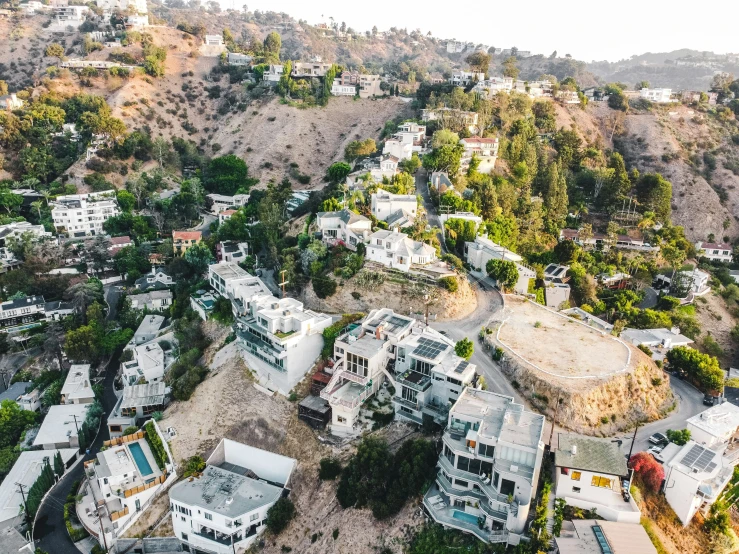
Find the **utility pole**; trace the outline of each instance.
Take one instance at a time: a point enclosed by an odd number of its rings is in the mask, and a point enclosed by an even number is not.
[[[632,442],[630,447],[627,465],[628,465],[630,469],[631,462],[631,459],[634,446],[635,440],[636,439],[639,426],[639,422],[637,422],[636,425],[633,437],[632,438]]]
[[[26,517],[26,522],[30,521],[30,516],[28,511],[24,488],[25,489],[28,488],[27,485],[17,482],[15,483],[18,487],[18,489],[22,497],[23,501],[23,506]]]
[[[100,528],[101,532],[101,536],[103,540],[104,548],[106,552],[108,551],[107,542],[103,525],[102,518],[99,513],[99,509],[93,488],[94,487],[89,487],[92,494]]]
[[[289,283],[289,281],[285,281],[285,274],[286,270],[281,270],[282,282],[279,284],[282,288],[282,296],[284,299],[285,295],[285,285]]]

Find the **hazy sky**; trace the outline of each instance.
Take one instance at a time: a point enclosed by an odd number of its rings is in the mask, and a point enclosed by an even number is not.
[[[515,46],[521,49],[547,55],[556,49],[560,57],[568,53],[580,60],[605,60],[614,61],[647,52],[664,52],[682,48],[713,51],[717,53],[738,52],[737,23],[739,19],[739,0],[713,0],[711,9],[701,9],[701,3],[690,2],[690,10],[679,9],[688,0],[678,0],[668,3],[639,0],[568,2],[550,0],[459,2],[435,0],[318,0],[220,0],[222,7],[239,9],[246,3],[250,10],[285,12],[294,17],[316,23],[331,16],[338,22],[344,21],[358,31],[366,31],[375,25],[382,31],[393,26],[410,30],[419,28],[424,34],[429,31],[436,37],[470,41],[506,48]]]

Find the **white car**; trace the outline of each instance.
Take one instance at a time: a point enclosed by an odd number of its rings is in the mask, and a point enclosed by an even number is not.
[[[665,447],[659,446],[652,446],[647,452],[653,456],[659,463],[664,463],[664,459],[661,454],[664,448]]]

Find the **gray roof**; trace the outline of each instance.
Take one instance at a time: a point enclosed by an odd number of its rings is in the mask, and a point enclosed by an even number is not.
[[[357,223],[358,222],[369,221],[369,219],[359,214],[353,212],[347,209],[344,209],[340,211],[330,212],[320,212],[316,215],[319,217],[337,217],[347,224]]]
[[[271,505],[279,499],[283,489],[265,482],[250,478],[243,474],[228,470],[212,465],[208,465],[200,476],[187,479],[176,484],[170,489],[169,495],[171,500],[190,506],[197,506],[207,511],[213,512],[229,518],[237,518],[263,506]]]
[[[18,554],[21,548],[29,544],[19,532],[13,527],[8,527],[0,531],[0,554]]]
[[[121,409],[142,406],[151,406],[163,403],[166,392],[166,386],[164,382],[155,382],[151,383],[135,385],[124,388],[121,405]]]
[[[73,310],[74,307],[72,302],[57,301],[45,302],[45,312],[49,313],[50,312],[60,311],[65,310]]]
[[[45,304],[43,296],[30,296],[28,297],[20,298],[7,301],[1,304],[3,312],[6,311],[28,306],[33,305]]]
[[[28,387],[31,387],[33,383],[29,382],[15,382],[17,383],[11,384],[9,388],[0,394],[0,402],[7,400],[11,400],[15,401],[17,398],[25,393]]]
[[[322,413],[326,413],[327,411],[331,409],[327,401],[318,396],[309,395],[300,401],[299,405],[311,410]]]
[[[604,473],[609,475],[624,476],[628,474],[626,460],[616,443],[608,439],[602,439],[571,434],[560,434],[558,436],[559,447],[555,452],[555,466]],[[573,446],[576,446],[576,453],[573,453]]]

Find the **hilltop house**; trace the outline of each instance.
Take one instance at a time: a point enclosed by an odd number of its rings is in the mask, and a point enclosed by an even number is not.
[[[233,215],[237,213],[237,210],[231,209],[221,211],[218,215],[218,219],[219,225],[222,225],[224,222],[230,220]]]
[[[659,247],[650,244],[640,239],[631,237],[627,235],[618,235],[614,238],[609,237],[606,233],[592,232],[590,236],[585,237],[581,229],[562,229],[560,232],[559,240],[572,240],[577,244],[585,249],[590,248],[607,251],[612,247],[620,249],[633,250],[645,252],[655,252],[659,251]]]
[[[167,403],[167,397],[169,390],[163,381],[153,383],[125,386],[113,409],[107,418],[107,425],[111,438],[120,437],[127,428],[134,426],[139,427],[157,411],[163,411]]]
[[[151,290],[153,291],[140,294],[130,295],[127,297],[131,303],[131,308],[137,310],[162,311],[167,310],[172,303],[173,295],[170,290]]]
[[[104,234],[103,224],[108,219],[121,213],[115,198],[115,191],[106,191],[57,197],[52,203],[51,215],[55,227],[58,233],[64,233],[71,237],[80,237]]]
[[[275,85],[280,79],[284,71],[284,66],[280,64],[271,64],[263,73],[263,81],[267,82],[272,85]]]
[[[390,217],[395,215],[399,212],[404,212],[407,217],[415,219],[418,208],[418,201],[416,196],[412,194],[403,195],[391,193],[379,188],[376,193],[371,194],[371,213],[379,220],[387,221]]]
[[[688,525],[698,510],[706,514],[711,505],[715,502],[732,477],[735,466],[739,463],[739,407],[728,402],[712,407],[697,415],[693,416],[687,420],[687,428],[691,434],[691,440],[682,446],[670,442],[661,453],[664,460],[665,475],[664,490],[665,497],[684,526]]]
[[[202,231],[173,231],[172,235],[174,255],[182,255],[192,246],[199,243],[202,239]]]
[[[379,230],[369,236],[369,242],[366,249],[366,256],[367,260],[379,263],[387,267],[406,272],[410,270],[413,265],[426,265],[432,263],[437,259],[435,248],[422,242],[415,241],[396,228],[392,231]]]
[[[470,134],[478,134],[478,124],[479,116],[477,112],[466,111],[445,107],[433,109],[421,109],[421,118],[423,122],[434,121],[440,121],[446,126],[454,129],[459,128],[466,128]]]
[[[450,79],[450,83],[455,86],[466,86],[472,83],[484,81],[485,77],[485,72],[461,71],[454,71]]]
[[[733,258],[733,246],[728,243],[720,243],[698,242],[694,244],[699,257],[704,257],[712,261],[731,263]]]
[[[80,444],[78,438],[79,428],[85,420],[87,411],[91,404],[65,404],[51,406],[33,442],[33,446],[40,447],[45,450],[55,450],[63,448],[79,448]]]
[[[238,194],[231,196],[212,193],[206,196],[211,205],[210,208],[212,214],[217,215],[224,210],[231,208],[238,208],[243,206],[249,201],[249,194]]]
[[[238,342],[244,353],[250,360],[250,367],[254,368],[268,388],[287,394],[304,376],[319,355],[323,344],[322,331],[332,323],[331,316],[304,309],[302,303],[292,298],[277,299],[270,294],[259,294],[250,298],[248,291],[237,301],[232,300],[232,306],[236,314],[235,329]],[[260,282],[253,286],[258,288]]]
[[[544,445],[542,439],[545,420],[543,416],[527,411],[510,397],[467,387],[448,413],[448,424],[442,438],[443,450],[439,458],[436,481],[424,496],[423,507],[433,520],[447,528],[453,528],[473,535],[487,543],[501,543],[516,544],[522,534],[534,500],[543,457]]]
[[[605,439],[560,433],[558,437],[558,447],[555,453],[555,495],[559,498],[563,498],[568,504],[585,510],[596,509],[599,516],[611,521],[639,523],[641,515],[639,508],[630,496],[626,499],[623,493],[628,481],[629,471],[624,457],[618,445],[609,439]]]
[[[216,264],[211,264],[208,269],[208,279],[211,286],[219,295],[227,298],[231,301],[234,315],[243,315],[248,312],[251,302],[257,297],[271,294],[269,289],[260,278],[251,275],[234,262],[223,262]]]
[[[574,520],[565,522],[561,532],[554,540],[558,554],[601,554],[605,552],[612,554],[659,554],[645,529],[640,523],[624,523],[591,519],[589,520]]]
[[[453,185],[449,179],[447,173],[443,172],[431,172],[429,180],[429,187],[433,188],[437,193],[442,194],[448,190],[453,190]]]
[[[45,302],[43,296],[29,296],[31,297],[18,298],[0,303],[0,327],[9,327],[31,323],[45,317]]]
[[[227,56],[227,61],[229,65],[238,66],[250,66],[253,59],[251,56],[245,54],[229,52]]]
[[[443,213],[438,216],[440,221],[443,227],[448,220],[455,220],[470,221],[474,223],[476,232],[478,231],[483,221],[481,217],[471,212],[457,212],[453,213]]]
[[[192,294],[190,298],[190,306],[199,316],[204,321],[208,319],[214,308],[217,297],[210,292],[201,289]]]
[[[492,172],[496,163],[499,146],[499,138],[492,138],[470,137],[460,139],[460,144],[464,149],[461,160],[460,172],[464,172],[468,169],[473,156],[479,161],[477,172],[484,174],[488,174]]]
[[[105,442],[106,449],[98,452],[95,458],[84,463],[86,479],[81,490],[82,502],[75,503],[78,519],[88,531],[102,543],[111,545],[132,526],[161,491],[169,487],[177,478],[173,458],[166,440],[156,424],[152,422],[146,430]],[[159,443],[160,449],[155,456],[151,444]],[[149,439],[146,433],[155,433],[156,437]],[[105,536],[101,538],[101,527]]]
[[[398,168],[399,158],[389,154],[385,154],[377,158],[367,158],[358,164],[359,169],[346,176],[346,184],[349,189],[363,189],[368,178],[377,183],[382,182],[385,178],[390,179],[399,172]]]
[[[90,364],[72,364],[68,372],[61,390],[61,404],[86,404],[94,402],[95,398],[95,394],[92,388],[90,378]]]
[[[398,159],[399,161],[408,160],[412,157],[413,149],[413,143],[404,141],[403,138],[395,137],[391,137],[386,140],[384,144],[382,154],[391,156]]]
[[[477,236],[474,242],[465,242],[465,260],[473,267],[475,271],[487,274],[486,266],[489,260],[494,259],[515,262],[519,275],[519,279],[514,287],[514,291],[520,294],[524,294],[528,293],[529,281],[536,278],[536,272],[523,263],[523,258],[504,247],[497,244],[485,237]]]
[[[162,347],[162,343],[166,344],[174,335],[166,335],[157,339],[137,345],[129,343],[123,352],[131,352],[132,359],[121,363],[121,373],[124,386],[147,383],[154,383],[162,381],[167,370],[175,360],[173,349],[169,349],[165,351]]]
[[[568,283],[569,279],[567,273],[569,266],[554,264],[548,264],[544,270],[544,293],[546,306],[559,309],[569,301],[571,289]]]
[[[662,328],[644,329],[624,328],[620,334],[620,338],[636,346],[645,346],[652,350],[652,357],[656,360],[663,360],[668,351],[675,347],[682,346],[687,346],[695,342],[691,339],[681,334],[679,327],[674,327],[670,329]]]
[[[267,512],[277,500],[289,493],[290,479],[297,464],[296,460],[223,438],[208,460],[204,470],[192,478],[177,483],[169,491],[174,534],[188,551],[218,554],[231,554],[248,550],[266,528]]]
[[[331,245],[342,244],[352,250],[356,250],[356,246],[361,242],[366,242],[368,237],[371,232],[371,221],[367,218],[361,215],[355,213],[345,208],[341,211],[329,212],[317,212],[317,225],[321,232],[323,242]]]
[[[44,308],[46,319],[52,321],[60,321],[65,317],[74,313],[74,306],[72,302],[56,301],[46,302]]]
[[[332,67],[332,63],[317,62],[294,62],[291,75],[295,78],[302,78],[325,77],[327,71]]]
[[[136,346],[149,342],[155,339],[160,333],[166,320],[164,316],[158,315],[147,315],[142,321],[134,334],[132,341],[133,345]]]
[[[672,90],[668,88],[657,88],[653,89],[647,88],[642,88],[639,92],[640,98],[645,99],[652,102],[659,103],[668,103],[672,102],[671,96],[672,94]]]
[[[216,259],[220,262],[234,262],[236,263],[243,262],[249,254],[249,246],[247,242],[239,243],[235,241],[221,241],[216,246]]]
[[[14,382],[4,392],[0,393],[0,404],[6,400],[13,400],[23,410],[25,410],[37,412],[41,407],[39,389],[33,389],[28,393],[25,392],[33,386],[33,382]]]

